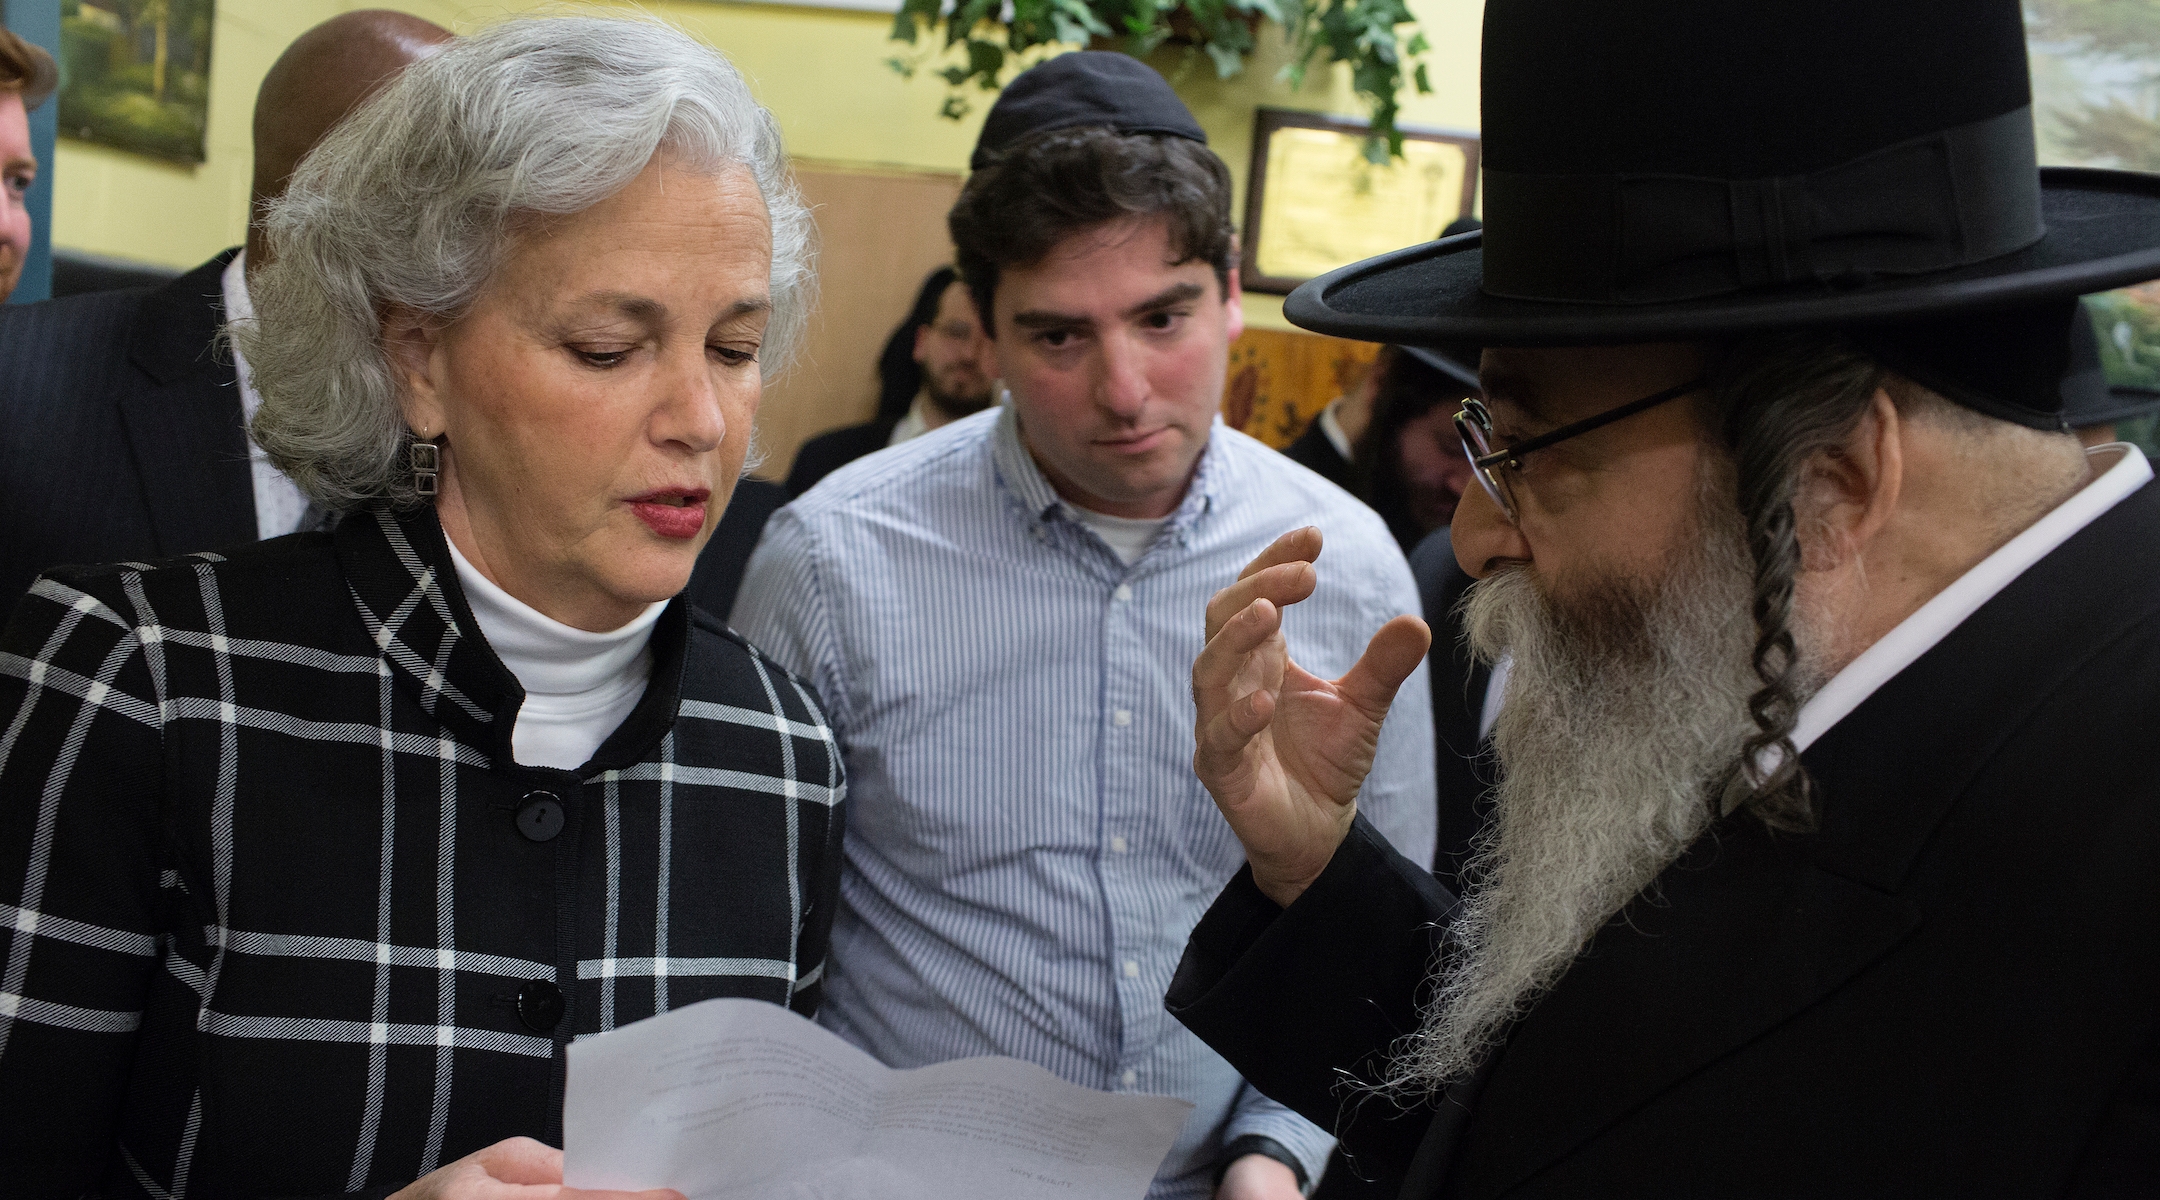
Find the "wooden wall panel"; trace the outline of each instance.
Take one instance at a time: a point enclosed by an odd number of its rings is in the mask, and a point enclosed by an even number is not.
[[[1319,411],[1354,383],[1379,351],[1376,344],[1350,341],[1305,332],[1249,329],[1230,348],[1225,421],[1278,449],[1295,440]]]
[[[795,175],[817,223],[819,296],[805,342],[793,368],[766,388],[758,421],[758,438],[765,460],[757,475],[783,479],[801,443],[820,432],[868,420],[877,398],[876,359],[889,333],[905,316],[925,275],[952,256],[944,221],[962,183],[959,175],[840,168],[798,159]]]

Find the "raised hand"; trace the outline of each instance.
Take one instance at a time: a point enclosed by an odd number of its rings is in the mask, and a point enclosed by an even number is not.
[[[1400,615],[1380,628],[1355,666],[1337,681],[1322,680],[1291,662],[1281,631],[1282,609],[1310,597],[1317,584],[1316,560],[1323,544],[1319,530],[1308,526],[1279,537],[1207,604],[1206,646],[1194,665],[1194,692],[1197,708],[1195,770],[1243,844],[1258,888],[1281,906],[1290,904],[1323,871],[1354,819],[1356,796],[1374,760],[1381,725],[1397,690],[1424,658],[1432,636],[1422,619]]]

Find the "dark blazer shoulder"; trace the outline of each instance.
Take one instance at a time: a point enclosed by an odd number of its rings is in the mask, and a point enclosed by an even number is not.
[[[1316,417],[1308,425],[1305,431],[1282,451],[1286,456],[1321,475],[1341,487],[1349,489],[1352,464],[1339,453]]]
[[[698,665],[685,676],[683,698],[733,704],[762,711],[770,710],[775,695],[791,716],[804,709],[803,719],[822,725],[823,704],[811,682],[773,660],[712,612],[693,605],[689,619],[690,661]]]
[[[878,420],[829,432],[807,440],[797,453],[785,485],[788,498],[799,497],[827,475],[855,460],[885,448],[897,421]]]
[[[60,565],[43,572],[41,577],[72,590],[132,606],[126,593],[137,590],[152,609],[198,606],[205,585],[215,588],[222,603],[258,606],[266,613],[319,614],[320,605],[294,603],[296,587],[334,588],[340,601],[345,597],[330,534],[314,532],[243,544],[220,551],[109,563]]]

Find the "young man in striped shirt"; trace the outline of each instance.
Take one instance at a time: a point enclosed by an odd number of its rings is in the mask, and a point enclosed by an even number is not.
[[[992,1052],[1028,1059],[1086,1087],[1180,1095],[1196,1106],[1149,1196],[1287,1200],[1318,1179],[1332,1144],[1329,1134],[1264,1097],[1167,1015],[1161,1002],[1188,931],[1242,863],[1241,849],[1192,773],[1194,711],[1188,677],[1208,597],[1279,534],[1309,523],[1324,531],[1329,570],[1285,629],[1297,661],[1327,677],[1347,671],[1375,629],[1419,603],[1405,560],[1377,516],[1339,488],[1217,420],[1230,342],[1242,329],[1228,173],[1187,110],[1153,70],[1125,55],[1082,52],[1059,57],[1018,77],[990,113],[951,224],[960,262],[1010,393],[1004,405],[846,466],[776,516],[751,564],[734,623],[769,653],[814,679],[845,747],[852,790],[842,897],[823,1021],[895,1067]],[[1430,718],[1402,710],[1383,732],[1359,807],[1406,853],[1430,855],[1435,832]],[[1421,680],[1396,703],[1411,710],[1426,702]]]

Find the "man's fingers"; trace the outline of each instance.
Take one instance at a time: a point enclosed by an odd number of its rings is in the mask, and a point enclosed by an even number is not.
[[[1240,572],[1239,579],[1244,579],[1270,567],[1295,561],[1312,562],[1319,556],[1322,546],[1322,535],[1317,527],[1307,526],[1282,534]]]
[[[1209,698],[1215,693],[1230,686],[1251,657],[1280,627],[1280,610],[1265,599],[1259,599],[1229,619],[1208,641],[1194,663],[1193,680],[1196,703],[1200,706],[1202,718],[1206,719]]]
[[[1238,763],[1246,748],[1257,734],[1268,726],[1274,716],[1276,697],[1270,692],[1261,689],[1239,699],[1201,726],[1198,733],[1194,765],[1196,773],[1212,791]]]
[[[1317,574],[1310,562],[1294,561],[1268,567],[1258,572],[1249,574],[1215,594],[1207,604],[1206,637],[1212,638],[1224,622],[1249,607],[1255,600],[1264,599],[1279,607],[1297,603],[1309,597],[1317,587]]]
[[[1357,663],[1337,683],[1342,696],[1370,713],[1383,713],[1391,704],[1400,686],[1425,658],[1431,643],[1431,630],[1421,618],[1406,614],[1392,619],[1375,634]]]

